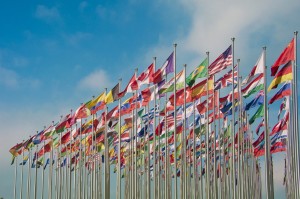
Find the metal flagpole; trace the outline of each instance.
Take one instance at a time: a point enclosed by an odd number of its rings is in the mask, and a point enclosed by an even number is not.
[[[53,143],[52,144],[50,154],[50,163],[48,172],[50,173],[48,173],[49,177],[47,178],[49,178],[48,185],[48,199],[52,199],[52,185],[53,169]],[[52,121],[52,126],[54,126],[54,121]],[[53,139],[51,135],[51,140],[53,141]]]
[[[174,167],[175,173],[174,177],[175,179],[174,198],[177,199],[177,160],[176,153],[177,143],[176,145],[177,140],[176,129],[177,124],[176,117],[177,119],[176,112],[176,107],[177,109],[176,102],[176,86],[174,86],[174,119],[174,138]],[[176,49],[177,45],[175,42],[174,47],[174,85],[176,85]]]
[[[121,188],[122,190],[121,185],[121,151],[120,153],[121,147],[121,98],[117,101],[119,101],[118,107],[119,111],[118,121],[119,125],[118,142],[118,165],[117,182],[117,198],[120,199],[121,199]],[[120,92],[120,88],[122,80],[120,77],[119,82],[119,94]]]
[[[42,166],[42,186],[41,195],[41,199],[45,198],[44,197],[44,170]],[[43,147],[45,147],[45,141],[43,141]],[[43,160],[45,156],[45,150],[43,154]],[[46,127],[47,126],[44,126],[44,130]]]
[[[184,108],[184,115],[183,122],[184,120],[183,127],[184,128],[182,133],[183,137],[182,141],[183,143],[183,155],[182,157],[184,161],[182,162],[183,166],[184,170],[183,168],[184,180],[184,195],[186,199],[188,195],[187,190],[187,188],[188,178],[190,178],[190,174],[191,173],[187,172],[187,164],[188,162],[187,157],[186,136],[186,66],[188,65],[184,64]],[[175,85],[176,87],[176,84]],[[187,175],[188,173],[188,176]]]
[[[294,104],[293,108],[294,118],[294,126],[293,124],[295,131],[294,130],[295,135],[295,146],[296,156],[293,157],[295,157],[296,165],[296,187],[299,187],[300,174],[299,167],[300,167],[299,162],[299,136],[298,131],[299,133],[298,116],[298,93],[297,74],[297,39],[298,31],[295,31],[294,34],[294,47],[295,53],[294,51],[295,58],[293,66],[293,83],[294,85],[292,86],[293,92],[293,100]],[[296,196],[299,197],[300,195],[300,190],[298,189],[296,189]]]
[[[105,198],[110,198],[110,174],[109,151],[109,147],[107,135],[107,107],[105,104],[105,133],[104,137],[105,151],[105,183]],[[105,93],[107,93],[107,88],[105,88]]]
[[[147,197],[145,198],[151,198],[151,194],[150,196],[151,191],[151,187],[150,170],[150,158],[151,160],[150,155],[150,127],[148,131],[147,149],[147,179]],[[154,115],[154,125],[153,130],[154,128],[153,137],[155,133],[155,113]],[[156,88],[154,84],[154,98],[156,98]],[[148,128],[150,124],[149,117],[149,113],[148,115]],[[149,105],[148,103],[147,107],[148,113],[149,111]],[[154,108],[155,110],[155,107]]]
[[[235,160],[235,106],[234,89],[234,82],[233,80],[232,87],[232,167],[233,183],[233,187],[232,191],[233,199],[237,198],[236,197],[236,177]],[[231,38],[232,42],[232,77],[234,77],[234,44],[235,38]]]
[[[237,99],[239,100],[239,113],[238,124],[237,141],[237,161],[238,165],[237,172],[237,194],[238,198],[241,198],[241,190],[242,184],[243,182],[241,181],[240,164],[240,154],[241,156],[240,147],[240,136],[242,129],[241,131],[242,125],[242,114],[241,116],[242,104],[241,99]],[[239,69],[240,59],[237,59],[237,86],[239,95],[238,98],[241,98],[240,86],[239,81]],[[232,76],[232,82],[234,85],[234,69],[233,67]],[[233,93],[234,95],[234,91],[233,89]],[[231,110],[234,111],[236,110]]]
[[[17,195],[16,195],[17,181],[17,167],[18,161],[17,160],[18,158],[14,156],[13,158],[15,159],[15,172],[14,187],[14,199],[16,199]]]
[[[271,192],[270,177],[270,152],[269,139],[269,135],[268,131],[269,131],[268,127],[268,123],[267,104],[267,93],[266,82],[267,84],[266,70],[267,66],[266,65],[266,47],[263,47],[264,59],[263,64],[264,62],[264,114],[265,132],[265,168],[266,182],[265,180],[266,186],[266,197],[267,199],[271,198],[272,194]]]
[[[206,163],[205,168],[205,175],[206,183],[205,190],[206,188],[205,194],[206,198],[209,199],[210,197],[210,182],[209,163],[210,165],[209,160],[209,106],[208,100],[209,102],[209,91],[208,93],[209,86],[208,84],[209,78],[207,73],[206,82],[207,87],[206,90],[206,126],[206,132],[205,141],[206,139],[205,148],[206,155],[205,160]],[[208,61],[209,64],[209,52],[206,52]]]
[[[36,160],[35,158],[35,176],[34,183],[35,181],[34,192],[34,199],[38,198],[37,197],[37,170],[38,156],[37,151],[38,153],[38,145],[36,145],[36,149],[35,156]],[[38,135],[38,130],[37,133]]]
[[[195,124],[195,101],[193,101],[193,128],[192,126],[193,130],[193,176],[194,184],[193,188],[194,188],[193,198],[196,199],[197,197],[197,177],[198,179],[197,167],[196,150],[196,141]],[[201,136],[201,132],[200,130],[200,134]],[[200,144],[201,146],[201,142],[200,140]]]
[[[135,106],[135,125],[134,123],[135,127],[135,145],[134,149],[135,153],[134,152],[135,162],[135,168],[134,177],[135,181],[134,179],[135,184],[134,188],[135,192],[135,198],[139,197],[138,196],[138,192],[137,194],[138,190],[137,191],[138,187],[138,180],[137,163],[137,155],[138,151],[137,146],[137,137],[138,131],[137,133],[138,128],[137,123],[137,101],[136,99]],[[135,71],[135,76],[137,76],[138,68],[136,68]],[[137,98],[137,91],[135,91],[135,95]]]
[[[31,168],[30,170],[31,164],[31,148],[27,149],[29,150],[28,161],[29,159],[28,165],[27,180],[27,199],[31,198],[30,197],[30,191],[31,177]]]
[[[23,174],[24,160],[24,147],[22,150],[22,159],[23,163],[22,161],[21,174],[21,179],[20,194],[20,199],[22,199],[22,196],[23,192],[22,194],[23,190]],[[24,139],[23,142],[21,143],[24,143]]]
[[[215,108],[216,110],[215,103],[216,98],[215,93],[215,91],[213,94],[213,125],[214,129],[213,144],[214,145],[213,150],[214,159],[212,160],[214,161],[213,170],[214,174],[213,175],[213,188],[214,194],[213,194],[215,198],[218,198],[217,180],[217,166],[216,149],[216,135],[217,131],[216,126],[215,120],[216,122],[216,115]],[[215,80],[214,76],[213,77]]]

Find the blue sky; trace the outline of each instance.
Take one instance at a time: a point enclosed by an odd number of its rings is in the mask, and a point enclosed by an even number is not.
[[[239,1],[235,0],[223,1],[172,0],[142,1],[135,0],[123,1],[77,1],[29,1],[21,1],[17,3],[3,0],[0,4],[0,90],[1,94],[0,107],[0,163],[0,196],[12,199],[13,169],[10,165],[10,159],[9,148],[50,123],[59,119],[60,115],[64,115],[72,109],[76,109],[82,102],[86,102],[94,95],[98,95],[105,87],[110,88],[116,84],[119,78],[123,78],[123,85],[127,83],[137,66],[141,72],[152,62],[152,56],[157,56],[158,66],[162,64],[172,50],[172,45],[175,41],[178,45],[177,56],[178,71],[186,62],[189,72],[204,59],[206,51],[210,51],[212,61],[231,44],[230,37],[236,37],[235,57],[241,59],[241,71],[244,77],[256,62],[261,52],[262,46],[267,46],[267,66],[271,65],[293,36],[293,31],[300,30],[299,14],[300,4],[299,0],[283,1],[273,0],[257,1]],[[276,176],[277,195],[283,193],[282,176]],[[279,173],[283,173],[281,155],[274,157],[278,164],[275,169]],[[276,106],[272,106],[270,111],[277,113]],[[277,197],[282,198],[282,194]]]

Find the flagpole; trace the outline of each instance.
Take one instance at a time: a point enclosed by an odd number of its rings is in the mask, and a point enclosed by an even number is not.
[[[177,118],[176,113],[176,86],[174,86],[174,119],[174,138],[174,161],[175,179],[174,198],[177,199],[177,163],[176,150],[177,146],[176,141],[177,141],[176,130],[177,123],[176,118]],[[176,51],[177,43],[173,44],[174,48],[174,85],[176,85]]]
[[[238,198],[241,198],[242,190],[242,185],[243,181],[241,179],[240,167],[241,167],[240,161],[241,157],[240,139],[242,126],[242,114],[241,116],[242,104],[241,95],[239,79],[239,71],[240,59],[237,59],[237,84],[238,94],[239,108],[240,106],[239,111],[238,117],[239,115],[238,124],[237,141],[237,161],[238,165],[237,172],[237,193]],[[232,82],[234,86],[234,69],[232,72]],[[234,94],[234,89],[233,91],[233,96]],[[233,111],[235,111],[234,109]]]
[[[117,182],[117,199],[121,199],[121,152],[120,154],[121,146],[121,97],[118,101],[119,116],[118,117],[119,128],[118,139],[118,165]],[[120,77],[119,82],[119,94],[120,92],[120,88],[122,80]]]
[[[197,185],[198,174],[197,171],[197,167],[196,150],[196,142],[195,125],[195,101],[193,101],[193,128],[192,126],[193,130],[193,167],[194,187],[193,185],[194,190],[193,195],[193,199],[196,199],[197,197],[197,189],[195,188],[199,187]],[[201,136],[201,132],[200,130],[200,134]],[[200,140],[200,144],[201,146],[201,142]]]
[[[17,160],[18,158],[14,156],[13,158],[15,158],[15,172],[14,187],[14,199],[16,199],[17,195],[16,195],[17,181],[17,167],[18,161]]]
[[[208,84],[209,78],[207,73],[206,82],[207,87],[206,90],[206,133],[205,140],[206,138],[205,149],[206,154],[205,161],[206,162],[205,169],[206,187],[205,195],[207,199],[211,198],[210,197],[210,184],[209,161],[209,106],[208,100],[209,102],[209,94],[208,90],[209,88]],[[209,65],[209,52],[206,52],[207,57],[208,61],[208,67]]]
[[[38,198],[37,197],[37,161],[38,163],[37,159],[38,161],[37,153],[38,149],[38,145],[36,145],[35,157],[34,155],[35,158],[36,156],[35,163],[35,176],[34,183],[35,181],[34,192],[34,199]],[[38,135],[38,130],[37,133]]]
[[[41,199],[45,198],[44,197],[44,170],[42,166],[42,186],[41,195]],[[43,144],[44,146],[42,147],[45,147],[45,141],[44,139]],[[45,156],[45,151],[44,151],[43,156],[43,160]],[[46,129],[46,126],[44,126],[44,129]],[[46,149],[44,148],[42,149],[44,150]]]
[[[137,189],[138,184],[137,167],[137,155],[138,151],[137,146],[137,133],[138,135],[137,129],[138,131],[137,122],[137,100],[136,98],[135,107],[135,133],[134,131],[135,135],[134,144],[135,144],[134,151],[135,151],[134,155],[135,159],[135,165],[134,163],[135,167],[134,177],[135,181],[134,179],[135,184],[134,187],[135,198],[139,197],[138,196],[137,190],[138,188]],[[136,68],[135,71],[135,76],[137,76],[138,68]],[[135,95],[137,98],[137,91],[135,91]]]
[[[107,105],[105,105],[105,132],[104,136],[105,152],[105,173],[104,171],[105,177],[104,175],[105,181],[105,198],[110,198],[110,175],[109,158],[109,148],[107,134]],[[107,93],[107,88],[105,88],[105,93]]]
[[[27,149],[29,150],[28,161],[29,159],[28,166],[28,170],[27,175],[28,173],[27,178],[27,199],[30,199],[30,191],[31,177],[31,169],[30,171],[31,163],[31,148]]]
[[[294,47],[295,53],[294,51],[295,58],[293,66],[293,84],[294,84],[292,88],[293,88],[293,97],[294,107],[293,111],[294,115],[294,124],[295,132],[294,130],[295,136],[295,142],[296,154],[295,158],[296,164],[296,176],[297,182],[296,186],[299,187],[300,174],[299,167],[299,136],[298,131],[299,133],[298,116],[298,93],[297,74],[297,39],[298,31],[295,31],[294,34]],[[298,198],[300,195],[300,190],[298,189],[297,188],[296,195]]]
[[[266,82],[267,84],[266,70],[267,66],[266,65],[266,47],[263,47],[264,59],[264,113],[265,131],[265,164],[266,186],[266,197],[267,199],[272,198],[271,187],[272,186],[270,183],[270,152],[269,139],[269,135],[268,131],[269,131],[268,126],[268,122],[267,103],[267,93]]]
[[[23,185],[23,173],[24,159],[24,147],[23,145],[22,154],[22,159],[23,163],[22,161],[21,175],[21,179],[20,194],[20,199],[22,199]],[[21,143],[24,143],[24,139],[23,142]],[[28,160],[27,158],[26,163]]]

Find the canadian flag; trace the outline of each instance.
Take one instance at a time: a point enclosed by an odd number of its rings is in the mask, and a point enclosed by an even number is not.
[[[152,82],[153,82],[154,67],[153,62],[145,71],[141,73],[137,79],[138,85],[140,86],[144,84],[148,84]]]

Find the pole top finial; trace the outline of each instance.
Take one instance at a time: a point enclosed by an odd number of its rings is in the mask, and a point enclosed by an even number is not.
[[[173,47],[177,47],[177,43],[172,44],[175,46]]]
[[[209,55],[209,51],[206,51],[206,55]]]
[[[262,50],[266,50],[266,46],[261,47],[264,49]]]
[[[119,78],[119,81],[122,81],[122,78]]]
[[[235,41],[235,37],[233,37],[230,39],[234,42]]]
[[[183,64],[184,67],[188,66],[186,65],[188,64]]]
[[[240,62],[240,59],[237,59],[237,62]]]
[[[153,56],[153,58],[155,61],[157,57],[155,56]]]
[[[298,31],[294,31],[294,35],[297,35],[298,33]]]

